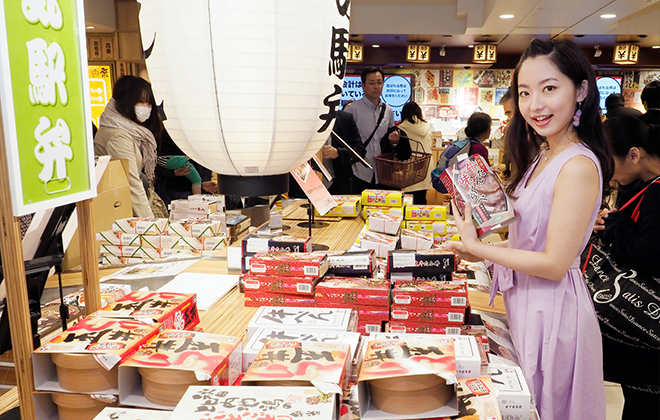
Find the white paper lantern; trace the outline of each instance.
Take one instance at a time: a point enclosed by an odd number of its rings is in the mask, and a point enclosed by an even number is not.
[[[348,47],[348,0],[191,0],[141,0],[140,21],[143,46],[151,50],[146,63],[157,102],[164,101],[164,108],[168,118],[165,125],[177,145],[191,158],[217,173],[231,176],[248,177],[286,174],[307,160],[320,149],[328,137],[333,124],[340,98]]]

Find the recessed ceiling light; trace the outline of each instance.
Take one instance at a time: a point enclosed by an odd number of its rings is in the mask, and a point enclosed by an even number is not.
[[[92,25],[88,25],[90,26],[86,26],[86,29],[94,29],[94,26]]]
[[[372,44],[372,47],[374,48],[378,48],[381,46],[378,44]]]
[[[468,45],[468,48],[474,48],[474,45]]]
[[[660,49],[660,45],[655,45],[650,48],[654,49]]]
[[[608,14],[604,14],[600,15],[601,18],[606,19],[611,19],[616,18],[616,14],[612,14],[610,13]]]
[[[511,19],[515,17],[513,14],[503,14],[499,16],[501,19]]]

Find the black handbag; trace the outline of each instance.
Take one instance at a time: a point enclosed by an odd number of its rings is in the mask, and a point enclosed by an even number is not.
[[[581,269],[595,307],[602,333],[615,340],[643,348],[660,348],[660,278],[656,278],[619,263],[613,258],[608,246],[602,243],[597,235],[593,235],[581,256]],[[623,210],[639,197],[639,202],[633,212],[632,218],[636,223],[640,204],[647,186],[619,209]]]

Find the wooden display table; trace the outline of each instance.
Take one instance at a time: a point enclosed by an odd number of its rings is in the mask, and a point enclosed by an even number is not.
[[[245,338],[247,326],[252,316],[259,309],[255,307],[245,307],[243,296],[236,287],[220,300],[210,309],[206,311],[200,311],[201,326],[205,332]],[[350,248],[364,225],[364,221],[360,218],[343,218],[315,217],[315,221],[322,221],[328,223],[327,227],[319,229],[313,229],[312,236],[313,243],[325,245],[332,249],[342,250]],[[291,227],[283,232],[292,236],[304,237],[308,235],[308,228],[299,227],[298,223],[308,221],[307,209],[300,206],[301,201],[297,201],[283,211],[284,225]],[[206,273],[233,274],[227,270],[226,250],[221,250],[218,255],[221,259],[201,259],[184,271],[195,273]],[[488,297],[486,293],[469,290],[469,299],[471,304],[474,309],[504,314],[504,307],[501,296],[497,297],[494,308],[488,307]],[[18,396],[15,388],[0,396],[0,414],[18,406]],[[64,273],[62,277],[63,286],[82,285],[81,272]],[[57,276],[51,276],[45,287],[57,287]],[[100,269],[100,278],[104,277],[119,269]],[[241,246],[240,241],[231,246]]]

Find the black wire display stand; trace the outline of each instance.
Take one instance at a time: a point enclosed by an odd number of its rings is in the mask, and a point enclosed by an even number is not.
[[[330,249],[327,245],[313,243],[312,229],[315,228],[317,229],[322,228],[329,226],[329,223],[317,221],[314,220],[314,206],[310,201],[308,205],[302,204],[301,207],[303,206],[307,207],[308,218],[308,222],[302,222],[298,223],[298,226],[304,228],[308,228],[310,238],[312,238],[312,251],[322,251]]]

